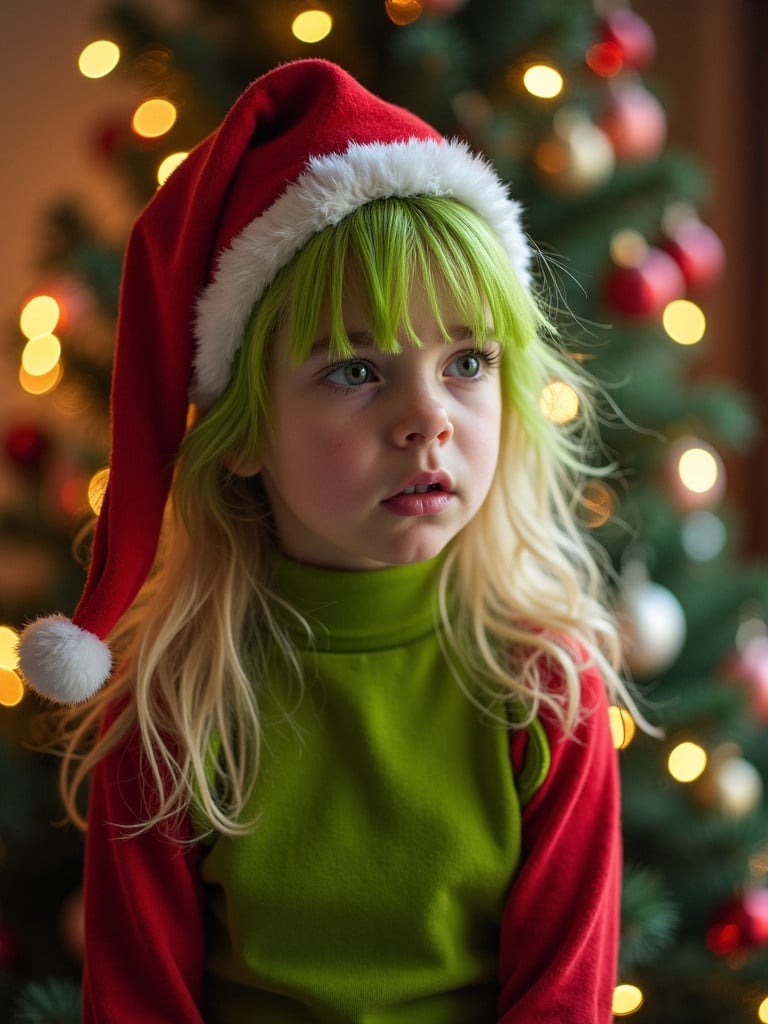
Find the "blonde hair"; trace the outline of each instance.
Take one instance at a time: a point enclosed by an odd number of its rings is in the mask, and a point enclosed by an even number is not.
[[[521,726],[546,709],[572,730],[580,711],[580,676],[590,665],[600,669],[611,697],[634,705],[617,673],[621,643],[605,597],[605,572],[579,519],[583,483],[595,473],[595,406],[589,382],[576,362],[562,352],[540,307],[520,283],[496,235],[478,215],[450,198],[419,197],[378,200],[362,206],[339,225],[317,234],[277,276],[255,308],[226,393],[192,426],[182,445],[155,572],[110,639],[121,659],[119,671],[70,729],[62,773],[65,804],[71,817],[82,824],[76,801],[78,789],[96,763],[136,728],[155,795],[142,828],[156,825],[190,810],[209,829],[236,836],[252,826],[243,813],[258,772],[260,740],[259,689],[276,656],[300,685],[300,668],[288,637],[287,624],[300,617],[269,586],[274,545],[268,504],[258,478],[244,479],[226,469],[228,458],[256,456],[269,412],[269,350],[277,329],[287,325],[293,357],[301,361],[311,349],[321,311],[330,310],[332,355],[351,352],[343,315],[345,277],[350,266],[359,274],[370,300],[372,334],[381,349],[398,352],[401,340],[418,344],[407,313],[413,281],[420,279],[438,317],[439,295],[446,286],[479,343],[490,331],[500,345],[503,407],[500,455],[491,491],[475,518],[450,545],[442,570],[440,589],[445,648],[458,680],[468,677],[483,688],[488,708],[513,701]],[[567,382],[579,394],[579,416],[566,426],[553,424],[540,407],[542,388],[553,379]],[[109,705],[119,709],[94,740]],[[449,618],[447,592],[457,597]]]

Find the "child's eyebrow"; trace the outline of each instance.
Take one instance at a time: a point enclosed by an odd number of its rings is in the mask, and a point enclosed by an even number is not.
[[[353,331],[346,332],[351,345],[355,352],[368,349],[379,349],[371,332],[366,330]],[[446,343],[461,343],[467,341],[474,341],[475,333],[472,328],[466,325],[455,325],[446,328]],[[312,346],[308,354],[308,358],[326,355],[331,347],[331,337],[327,336],[316,341]]]

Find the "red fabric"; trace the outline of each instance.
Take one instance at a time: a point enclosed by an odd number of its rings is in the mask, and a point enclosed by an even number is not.
[[[124,826],[142,819],[147,802],[141,779],[138,742],[133,741],[109,755],[94,771],[89,807],[85,867],[85,959],[82,1024],[202,1024],[201,1010],[204,961],[203,896],[198,870],[200,845],[183,845],[158,829],[127,839]],[[190,840],[192,832],[186,824],[176,833],[176,840]]]
[[[499,1024],[609,1024],[617,955],[621,861],[617,758],[611,741],[604,688],[597,674],[586,674],[583,680],[586,717],[573,740],[564,740],[554,724],[546,725],[553,760],[546,781],[523,812],[523,860],[506,905],[501,928]],[[155,830],[129,839],[120,827],[141,818],[146,798],[141,783],[137,742],[112,753],[93,773],[85,872],[86,941],[83,1024],[200,1024],[205,950],[202,886],[198,874],[200,846],[182,846]],[[517,766],[524,752],[525,733],[513,734],[512,759]],[[178,840],[191,838],[188,824],[177,833]]]
[[[610,1024],[612,995],[615,983],[619,934],[621,858],[618,763],[610,732],[605,690],[597,673],[586,673],[582,681],[585,718],[573,739],[564,739],[555,723],[544,723],[550,742],[552,761],[546,781],[523,812],[522,832],[523,842],[522,862],[503,915],[500,944],[499,1024]],[[519,759],[525,734],[517,733],[513,739],[513,763]]]

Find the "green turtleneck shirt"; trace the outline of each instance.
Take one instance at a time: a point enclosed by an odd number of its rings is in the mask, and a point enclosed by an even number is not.
[[[520,855],[520,807],[510,764],[508,727],[474,705],[462,689],[442,653],[434,606],[439,561],[360,573],[325,571],[282,561],[277,568],[277,590],[311,622],[313,643],[297,629],[294,638],[305,679],[302,693],[284,671],[258,685],[264,737],[260,772],[248,812],[259,817],[257,827],[244,838],[217,837],[202,860],[207,917],[206,1024],[479,1024],[495,1020],[499,928],[504,904]]]

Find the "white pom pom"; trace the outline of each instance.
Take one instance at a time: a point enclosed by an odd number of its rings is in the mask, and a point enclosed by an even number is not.
[[[108,646],[95,635],[77,626],[65,617],[56,615],[34,621],[23,632],[19,646],[20,666],[23,674],[33,688],[42,695],[60,703],[74,705],[88,700],[100,689],[111,673],[112,659]]]

